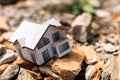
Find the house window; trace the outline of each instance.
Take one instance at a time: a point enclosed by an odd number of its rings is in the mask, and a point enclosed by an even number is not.
[[[60,39],[60,37],[59,32],[55,32],[57,33],[53,33],[52,36],[54,42]]]
[[[23,58],[23,56],[21,51],[18,47],[18,52],[21,58]]]
[[[43,57],[44,61],[46,61],[50,59],[50,57],[48,49],[46,49],[46,50],[42,52]]]
[[[68,42],[66,42],[64,43],[58,47],[60,52],[61,53],[68,49],[69,49],[69,45]]]
[[[52,47],[53,53],[56,54],[57,54],[56,48],[54,47]]]
[[[32,59],[33,63],[37,63],[36,60],[35,54],[32,53],[30,54]]]
[[[38,43],[37,47],[38,45],[38,49],[42,48],[43,47],[49,43],[50,43],[49,39],[47,38],[42,38]]]

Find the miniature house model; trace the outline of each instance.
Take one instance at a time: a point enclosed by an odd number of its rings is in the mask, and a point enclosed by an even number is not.
[[[51,19],[43,24],[38,24],[30,22],[24,20],[18,28],[14,33],[9,40],[11,42],[15,45],[19,54],[19,56],[20,56],[25,59],[39,65],[43,64],[44,62],[48,60],[54,56],[58,57],[62,57],[63,56],[71,51],[71,47],[70,46],[69,41],[66,37],[66,33],[64,28],[63,27],[58,21],[53,18],[54,19]]]

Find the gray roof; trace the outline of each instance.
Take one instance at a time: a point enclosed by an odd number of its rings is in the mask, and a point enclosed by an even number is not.
[[[18,28],[14,33],[9,40],[10,42],[15,43],[16,39],[22,47],[26,47],[32,49],[33,51],[39,41],[42,37],[46,31],[48,29],[49,25],[54,25],[52,26],[60,27],[61,25],[58,21],[53,18],[54,19],[50,19],[50,20],[43,24],[38,24],[26,21],[26,20],[23,21]]]

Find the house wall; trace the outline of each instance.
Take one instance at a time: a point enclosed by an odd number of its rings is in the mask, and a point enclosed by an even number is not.
[[[18,56],[20,56],[20,54],[18,50],[19,48],[21,51],[24,59],[25,59],[29,61],[33,62],[32,58],[30,54],[33,53],[35,53],[35,51],[30,50],[26,48],[22,48],[18,42],[14,45],[16,46],[16,50],[18,51]]]
[[[65,31],[58,29],[55,27],[49,27],[44,36],[42,37],[45,37],[49,39],[50,41],[50,43],[40,49],[38,49],[38,47],[35,48],[37,59],[36,59],[38,64],[40,65],[45,62],[44,61],[43,57],[41,53],[47,49],[48,49],[50,56],[51,59],[54,55],[53,51],[51,46],[52,46],[53,41],[52,36],[53,33],[58,32],[60,33],[60,38],[63,37],[67,36],[64,34],[66,34]]]

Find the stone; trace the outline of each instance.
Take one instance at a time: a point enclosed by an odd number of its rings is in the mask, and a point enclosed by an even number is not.
[[[99,62],[93,65],[88,65],[88,68],[87,66],[85,76],[86,80],[100,80],[100,78],[102,71],[104,67],[104,61],[99,61]]]
[[[1,35],[0,37],[0,42],[1,44],[4,40],[4,39]]]
[[[33,1],[31,0],[27,1],[29,0],[25,1],[21,1],[15,5],[15,8],[19,9],[31,7],[29,6],[33,5]]]
[[[5,47],[6,48],[10,49],[14,51],[16,51],[16,47],[14,45],[7,41],[4,41],[3,44]]]
[[[0,65],[10,62],[14,61],[17,57],[13,51],[14,50],[6,50],[6,53],[1,56],[0,57]]]
[[[79,26],[86,26],[84,27],[89,26],[90,23],[92,19],[92,15],[89,13],[82,13],[84,14],[78,15],[75,19],[75,21],[74,19],[71,25],[72,27]]]
[[[39,73],[33,72],[35,71],[27,70],[32,76],[34,79],[41,80],[42,79],[42,75]]]
[[[4,0],[0,0],[0,4],[4,5],[12,3],[17,2],[17,0],[9,0],[5,1],[7,0],[2,1]]]
[[[73,35],[73,39],[79,42],[82,42],[83,43],[87,41],[87,36],[86,27],[80,26],[75,26],[72,31]]]
[[[110,10],[114,13],[112,14],[119,14],[120,12],[120,5],[118,5],[120,4],[116,5]]]
[[[101,72],[103,71],[99,70],[98,71],[97,70],[91,79],[92,80],[100,80]]]
[[[21,58],[17,59],[11,64],[17,64],[21,67],[27,69],[32,70],[32,68],[36,66],[37,65],[35,65],[28,61]]]
[[[95,74],[96,70],[95,66],[91,65],[89,65],[86,69],[85,76],[86,80],[91,80],[92,76]]]
[[[81,50],[84,52],[85,56],[85,60],[86,64],[92,64],[97,63],[99,59],[96,52],[95,51],[93,47],[94,46],[81,46],[80,49]]]
[[[100,61],[94,65],[96,69],[95,73],[94,74],[91,78],[91,80],[100,80],[100,77],[104,67],[104,61]]]
[[[46,63],[50,65],[50,69],[57,74],[64,80],[74,80],[74,79],[78,74],[80,72],[82,63],[84,58],[84,54],[81,50],[77,49],[72,49],[72,52],[71,52],[65,56],[59,59],[57,59],[54,61],[53,59],[51,63]]]
[[[102,55],[101,54],[100,59],[105,61],[109,59],[111,55],[112,54],[106,54],[108,53]]]
[[[47,77],[43,79],[46,80],[56,80],[51,77]]]
[[[2,30],[6,31],[10,30],[9,26],[7,24],[4,20],[2,16],[0,14],[0,30]]]
[[[91,27],[92,25],[92,29],[97,30],[101,27],[100,26],[98,23],[94,22],[93,21]]]
[[[2,36],[5,40],[7,40],[12,36],[13,32],[11,31],[10,31],[3,33]]]
[[[94,7],[100,7],[101,5],[99,0],[88,0],[88,3]]]
[[[111,16],[111,14],[105,10],[97,10],[96,13],[97,17],[102,18],[106,18]]]
[[[97,71],[104,68],[104,61],[100,61],[100,60],[95,64],[93,65],[96,67],[96,71]]]
[[[99,80],[110,80],[110,73],[107,71],[103,71],[101,75],[101,79]]]
[[[101,80],[107,79],[108,80],[109,80],[110,77],[110,80],[119,80],[120,78],[120,64],[119,66],[120,58],[120,53],[119,55],[120,52],[119,51],[114,53],[113,54],[104,65],[103,71],[101,75]]]
[[[111,52],[109,53],[114,52],[120,48],[117,46],[115,46],[109,43],[105,44],[103,42],[102,46],[106,53],[107,52]]]
[[[31,75],[31,74],[27,72],[28,71],[23,68],[20,68],[20,70],[18,74],[18,76],[16,80],[35,80]]]
[[[5,47],[1,44],[0,45],[0,55],[2,55],[6,53],[6,51]]]
[[[118,44],[120,39],[120,36],[116,34],[110,33],[112,34],[107,35],[107,36],[106,40],[111,43],[114,44]]]
[[[103,48],[99,47],[94,50],[98,53],[99,53],[103,51]]]
[[[0,76],[4,71],[4,70],[11,64],[2,64],[4,65],[0,65]]]
[[[83,43],[87,41],[87,38],[91,28],[89,25],[90,25],[92,18],[91,14],[87,13],[84,13],[80,15],[76,18],[75,17],[75,21],[74,19],[71,25],[72,26],[71,30],[73,35],[73,39],[79,42],[82,42]]]
[[[75,16],[76,15],[74,15],[67,13],[63,13],[63,16],[62,14],[63,17],[61,17],[63,22],[65,22],[71,25],[72,22]]]
[[[40,67],[39,68],[40,72],[44,74],[49,75],[56,79],[57,80],[61,80],[63,79],[49,69],[48,67],[42,66]]]
[[[19,71],[19,66],[17,65],[11,64],[13,65],[8,66],[5,71],[4,71],[2,75],[0,75],[0,80],[11,80],[11,78],[15,76]]]
[[[34,66],[32,69],[32,71],[39,73],[39,66]]]
[[[120,63],[119,65],[120,61],[120,51],[113,53],[118,55],[113,55],[112,61],[111,61],[110,65],[112,69],[111,70],[111,77],[110,75],[111,79],[112,80],[120,80]]]
[[[54,0],[47,0],[48,3],[51,2],[52,6],[54,5],[58,5],[62,4],[60,5],[64,4],[69,5],[73,3],[73,1],[69,0],[65,1],[57,0],[58,1]]]

